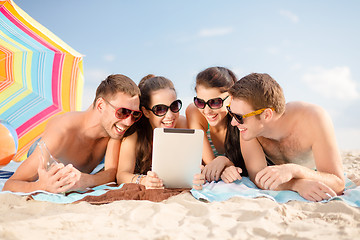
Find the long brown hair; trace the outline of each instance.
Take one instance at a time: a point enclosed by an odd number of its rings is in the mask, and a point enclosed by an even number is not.
[[[207,88],[218,88],[221,93],[227,92],[237,81],[236,75],[230,70],[226,68],[217,66],[208,68],[199,73],[196,78],[196,82],[195,91],[196,91],[197,86],[201,85]],[[247,170],[244,161],[241,151],[240,146],[240,133],[238,128],[231,125],[231,121],[232,119],[228,113],[226,119],[226,133],[224,145],[225,149],[225,155],[236,167],[240,167],[242,170],[242,176],[248,176]]]
[[[153,130],[151,125],[149,119],[143,116],[139,121],[132,125],[125,136],[131,135],[135,130],[137,133],[136,156],[136,160],[135,171],[136,173],[145,174],[151,169],[152,159]],[[175,91],[174,85],[171,80],[161,76],[156,76],[149,74],[141,79],[138,85],[141,93],[140,100],[140,105],[146,108],[151,108],[150,104],[151,100],[151,96],[153,92],[162,89],[166,89],[168,88]]]

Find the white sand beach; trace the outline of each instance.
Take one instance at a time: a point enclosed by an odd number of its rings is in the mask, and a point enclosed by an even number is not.
[[[159,203],[144,201],[124,200],[102,205],[94,205],[84,202],[76,204],[58,204],[31,200],[27,201],[25,197],[8,194],[0,194],[0,239],[97,239],[187,239],[327,239],[359,239],[360,233],[360,208],[352,207],[341,201],[331,201],[327,203],[318,203],[290,202],[283,205],[266,198],[248,199],[238,197],[222,202],[204,203],[193,198],[190,193],[184,193]],[[342,153],[345,172],[349,175],[353,174],[358,178],[360,174],[360,151],[348,151]]]

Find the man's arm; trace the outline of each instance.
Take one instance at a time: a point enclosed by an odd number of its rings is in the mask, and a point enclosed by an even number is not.
[[[56,193],[64,192],[70,189],[75,183],[77,179],[75,174],[71,174],[74,169],[71,164],[65,168],[62,163],[54,165],[48,170],[45,167],[40,149],[36,147],[33,153],[21,164],[13,175],[9,179],[5,184],[3,189],[4,191],[23,192],[30,192],[38,190],[43,190]]]
[[[307,136],[311,141],[312,150],[316,166],[317,171],[295,164],[287,164],[268,167],[258,173],[256,177],[255,182],[264,189],[281,190],[285,190],[285,189],[297,191],[305,189],[302,184],[308,185],[308,181],[297,181],[305,179],[322,184],[327,185],[326,194],[335,195],[332,193],[341,194],[344,188],[344,178],[341,157],[336,143],[334,131],[331,120],[327,113],[322,108],[314,106],[308,117],[308,122],[316,123],[318,124],[308,124],[309,131],[311,135]],[[325,188],[321,186],[318,189],[319,194],[322,195],[321,190]]]
[[[121,140],[110,139],[107,145],[105,157],[105,165],[104,170],[94,174],[81,173],[80,179],[70,190],[82,190],[87,188],[96,186],[111,182],[116,182],[116,175],[118,164],[118,160],[121,143]]]
[[[261,145],[260,144],[256,138],[253,139],[248,141],[244,141],[240,135],[240,145],[242,154],[244,159],[245,165],[249,175],[249,178],[260,188],[261,188],[255,180],[255,178],[258,172],[265,168],[266,168],[267,164],[266,157]]]
[[[342,194],[345,186],[344,174],[343,169],[342,161],[338,147],[336,141],[334,128],[330,116],[326,112],[326,111],[319,107],[314,107],[314,112],[311,118],[309,118],[309,121],[318,122],[318,124],[313,124],[313,129],[312,129],[314,141],[312,145],[312,149],[316,166],[317,172],[311,171],[300,171],[297,173],[297,177],[300,178],[312,179],[318,181],[320,181],[328,186],[332,189],[338,194]]]

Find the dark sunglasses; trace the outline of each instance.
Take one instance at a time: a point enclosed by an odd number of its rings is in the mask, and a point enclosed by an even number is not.
[[[216,98],[210,99],[207,101],[206,102],[202,99],[195,97],[194,98],[194,103],[196,107],[200,109],[204,109],[207,104],[211,109],[218,109],[222,107],[223,106],[223,102],[229,97],[229,95],[223,99],[221,98]]]
[[[141,118],[142,114],[142,112],[140,111],[136,111],[125,108],[117,108],[114,106],[109,102],[105,99],[103,97],[103,100],[107,103],[114,109],[115,109],[115,114],[116,118],[121,119],[127,119],[131,114],[135,122],[139,120]]]
[[[244,124],[244,118],[246,118],[252,116],[258,115],[265,111],[267,108],[260,109],[244,115],[236,114],[232,112],[229,106],[226,106],[226,108],[230,116],[236,120],[239,124]],[[269,108],[272,109],[274,112],[274,108]]]
[[[175,113],[179,112],[182,106],[182,101],[178,99],[171,103],[170,106],[167,106],[163,104],[159,104],[154,106],[150,109],[151,108],[145,107],[145,108],[153,112],[155,115],[160,117],[165,115],[169,109],[174,113]]]

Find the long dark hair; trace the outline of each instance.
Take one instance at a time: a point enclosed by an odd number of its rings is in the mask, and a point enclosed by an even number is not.
[[[136,155],[135,173],[145,174],[151,169],[152,161],[153,130],[151,125],[149,119],[143,116],[138,122],[134,123],[126,133],[125,137],[137,132]],[[175,91],[174,85],[171,80],[161,76],[157,76],[150,74],[141,79],[138,85],[141,93],[140,98],[140,105],[147,108],[151,108],[150,104],[151,98],[151,94],[155,91],[162,89],[171,89]]]
[[[237,81],[235,74],[230,70],[226,68],[217,66],[208,68],[199,73],[196,78],[196,82],[195,91],[196,91],[197,86],[201,85],[207,88],[218,88],[222,93],[228,91]],[[231,121],[232,119],[228,113],[226,119],[226,133],[224,145],[225,149],[225,155],[236,167],[240,167],[242,170],[242,176],[248,176],[248,174],[241,151],[240,146],[240,133],[238,128],[231,125]]]

